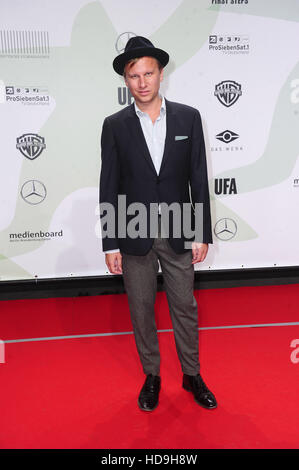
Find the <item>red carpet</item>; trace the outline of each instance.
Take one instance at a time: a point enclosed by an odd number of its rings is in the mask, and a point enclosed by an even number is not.
[[[5,363],[0,365],[1,388],[0,392],[1,434],[0,448],[76,448],[80,449],[181,448],[211,449],[266,448],[298,448],[298,430],[299,412],[297,403],[299,371],[299,365],[291,362],[291,341],[299,337],[299,326],[268,326],[270,327],[200,330],[200,358],[203,377],[217,397],[219,405],[216,410],[205,410],[196,404],[191,394],[182,389],[180,367],[176,354],[172,332],[159,333],[162,359],[161,369],[162,385],[159,407],[152,413],[141,412],[137,406],[137,397],[144,379],[135,348],[134,335],[126,335],[10,343],[5,344]],[[92,298],[32,300],[1,302],[1,340],[6,340],[131,330],[125,296],[102,296]],[[297,309],[299,293],[298,285],[288,286],[208,290],[195,293],[199,300],[200,327],[293,322],[298,320]],[[163,292],[157,298],[158,324],[159,329],[171,327]]]
[[[89,297],[41,299],[31,300],[0,301],[1,316],[0,339],[4,340],[54,336],[59,335],[90,334],[95,333],[132,331],[126,295],[109,295]],[[257,324],[299,321],[298,310],[299,284],[278,286],[227,288],[195,291],[195,295],[198,301],[200,327],[208,327],[226,325]],[[168,329],[172,327],[168,311],[166,296],[162,293],[158,293],[156,302],[157,306],[157,325],[159,329]]]

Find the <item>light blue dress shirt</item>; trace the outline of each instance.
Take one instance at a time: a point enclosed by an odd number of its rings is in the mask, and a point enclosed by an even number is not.
[[[165,100],[162,96],[162,101],[159,115],[154,123],[152,121],[150,117],[146,112],[142,112],[134,102],[134,104],[136,113],[139,118],[142,129],[150,154],[157,173],[158,175],[160,170],[164,150],[166,134],[166,109]]]

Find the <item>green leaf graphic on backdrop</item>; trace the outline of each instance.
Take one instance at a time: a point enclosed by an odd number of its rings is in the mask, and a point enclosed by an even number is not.
[[[2,255],[0,255],[0,264],[1,268],[0,273],[0,281],[3,277],[3,280],[18,279],[27,279],[32,278],[32,274],[27,271],[20,266],[18,264],[7,258]]]
[[[26,59],[22,61],[22,69],[16,59],[4,59],[6,63],[4,81],[9,82],[46,84],[56,102],[56,107],[40,131],[47,144],[47,148],[35,162],[24,159],[19,183],[19,191],[25,181],[35,179],[46,184],[47,196],[43,202],[34,206],[27,204],[22,198],[18,198],[15,211],[15,216],[8,228],[0,233],[0,245],[5,247],[4,253],[8,256],[16,256],[36,249],[44,242],[36,241],[28,243],[8,243],[9,233],[24,232],[26,225],[32,231],[47,230],[54,212],[66,196],[81,188],[98,186],[100,165],[100,153],[99,148],[101,127],[104,117],[119,109],[116,90],[118,86],[124,86],[123,80],[115,74],[112,68],[112,61],[116,54],[115,45],[117,34],[109,18],[99,2],[93,2],[82,8],[76,18],[73,26],[70,47],[57,47],[51,48],[49,60]],[[171,49],[177,50],[177,59],[180,63],[196,53],[206,39],[208,32],[213,28],[217,15],[207,9],[208,1],[198,3],[197,0],[185,0],[156,34],[163,34],[165,27],[172,40]],[[180,39],[176,34],[179,20],[185,16],[188,20],[186,27],[190,29],[188,42],[189,50],[183,54],[178,45]],[[198,29],[199,22],[203,22],[204,28]]]
[[[216,177],[223,178],[228,177],[233,178],[237,178],[239,188],[238,193],[244,193],[279,184],[290,176],[295,165],[299,151],[299,91],[297,92],[298,99],[292,99],[292,93],[294,93],[294,84],[299,89],[299,61],[290,74],[280,92],[274,112],[272,123],[267,144],[264,152],[258,160],[251,164],[238,168],[231,169],[229,172],[223,172]]]
[[[51,48],[50,60],[22,59],[22,68],[19,61],[14,59],[1,59],[5,65],[3,78],[5,82],[46,84],[56,102],[56,108],[40,131],[48,145],[45,153],[33,163],[24,159],[19,184],[19,191],[24,182],[33,178],[45,182],[47,187],[47,197],[43,203],[35,206],[29,206],[19,197],[17,201],[14,218],[9,227],[0,233],[0,243],[6,256],[14,256],[28,252],[39,247],[43,242],[19,243],[8,243],[9,233],[23,232],[26,225],[33,231],[48,228],[53,214],[64,198],[76,190],[86,187],[97,187],[100,165],[99,141],[102,121],[105,116],[119,109],[116,92],[118,86],[123,86],[121,79],[112,71],[111,62],[116,53],[114,47],[117,34],[110,20],[99,2],[89,4],[81,9],[74,22],[70,47],[59,47]],[[163,48],[170,51],[177,67],[183,64],[201,48],[213,27],[220,7],[210,7],[211,1],[185,0],[151,38],[154,42],[163,44]],[[290,0],[282,3],[289,5],[282,14],[279,6],[280,2],[271,2],[271,8],[266,11],[261,2],[251,0],[250,6],[239,7],[236,12],[269,17],[276,17],[293,20],[296,16],[295,2]],[[273,122],[290,118],[283,92],[278,101]],[[234,213],[233,218],[244,225],[244,235],[247,239],[255,236],[253,230]],[[288,142],[296,141],[296,134],[285,129],[285,137]],[[214,213],[224,213],[218,201],[214,201]],[[288,162],[284,175],[289,174],[291,164]],[[257,162],[252,165],[252,174],[259,172],[254,169]],[[274,129],[269,140],[276,137]],[[229,9],[227,5],[221,12]],[[284,89],[290,84],[286,83]]]

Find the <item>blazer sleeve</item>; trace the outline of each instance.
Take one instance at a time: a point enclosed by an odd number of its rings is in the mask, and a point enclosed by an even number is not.
[[[190,184],[192,203],[202,203],[202,212],[203,216],[202,221],[203,223],[201,240],[194,240],[204,243],[213,243],[211,223],[210,201],[208,179],[206,159],[206,151],[201,118],[200,113],[196,109],[192,131],[192,144],[190,170]]]
[[[103,124],[101,138],[101,166],[100,181],[99,196],[101,220],[102,238],[102,243],[103,251],[114,250],[119,249],[117,236],[118,230],[117,224],[118,218],[118,198],[120,174],[119,162],[117,148],[111,124],[108,117],[106,118]]]

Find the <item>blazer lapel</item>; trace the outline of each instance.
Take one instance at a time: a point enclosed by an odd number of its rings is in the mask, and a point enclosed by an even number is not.
[[[162,171],[169,159],[171,155],[171,151],[175,138],[176,120],[176,116],[174,111],[169,101],[165,99],[166,107],[166,134],[164,150],[163,156],[162,160],[159,175]]]
[[[136,153],[140,154],[147,162],[157,176],[157,173],[150,154],[141,126],[140,121],[135,111],[134,104],[132,104],[128,110],[129,111],[127,120],[127,124],[130,132],[132,136],[133,141],[136,145]]]
[[[139,119],[135,112],[134,103],[128,109],[127,125],[128,125],[133,140],[136,144],[136,148],[138,152],[144,157],[149,165],[157,176],[157,173],[150,154],[142,129]],[[159,173],[160,175],[171,155],[171,150],[175,140],[176,120],[176,115],[170,102],[165,99],[166,107],[166,134],[164,150],[160,169]]]

